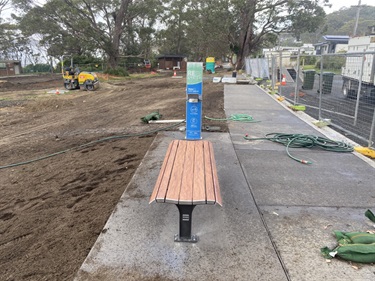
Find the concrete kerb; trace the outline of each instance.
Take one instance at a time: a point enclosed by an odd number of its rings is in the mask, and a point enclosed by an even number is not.
[[[294,111],[289,108],[292,104],[286,100],[279,102],[275,96],[282,97],[279,95],[271,95],[265,90],[257,85],[256,86],[266,94],[267,94],[273,99],[277,102],[283,107],[288,110],[294,115],[322,134],[331,139],[336,140],[342,141],[349,144],[353,146],[360,146],[359,144],[353,141],[329,127],[327,126],[321,128],[313,124],[314,122],[319,121],[314,118],[310,116],[302,111]],[[375,162],[363,155],[353,150],[353,154],[360,158],[374,168],[375,168]]]

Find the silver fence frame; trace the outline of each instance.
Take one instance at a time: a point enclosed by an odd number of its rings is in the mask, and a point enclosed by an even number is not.
[[[288,67],[293,67],[296,73],[296,78],[293,82],[289,81],[287,88],[291,91],[293,86],[294,93],[292,98],[282,91],[284,86],[278,86],[279,94],[283,96],[294,105],[304,105],[308,108],[318,112],[313,117],[317,119],[326,121],[330,115],[346,119],[346,122],[336,122],[334,117],[330,122],[330,125],[340,131],[345,133],[349,138],[353,137],[369,147],[374,149],[375,137],[375,93],[372,97],[372,102],[365,103],[361,96],[362,86],[366,56],[373,55],[373,68],[375,68],[375,52],[342,53],[338,54],[308,55],[302,54],[298,49],[298,53],[294,55],[283,56],[281,51],[278,55],[272,55],[267,57],[272,89],[279,85],[283,78],[286,70],[285,61],[294,62]],[[338,57],[344,57],[346,62],[349,57],[354,57],[361,58],[361,64],[358,75],[359,76],[358,87],[355,99],[347,100],[336,97],[341,94],[343,90],[336,87],[335,89],[336,100],[329,101],[324,93],[324,78],[327,62]],[[304,84],[304,77],[302,74],[301,60],[307,57],[314,57],[315,61],[320,61],[319,66],[319,82],[316,89],[318,94],[317,96],[311,95],[317,104],[307,102],[300,98],[302,84]],[[359,115],[365,121],[365,125],[359,126]],[[352,108],[355,101],[354,112],[348,113],[347,107]],[[336,83],[341,78],[336,78],[332,83]],[[334,102],[342,104],[342,106],[336,106]],[[344,80],[341,74],[333,74],[340,77]],[[336,69],[336,71],[341,73],[341,69]],[[362,113],[365,107],[367,113]],[[375,69],[373,69],[372,75],[374,75]],[[371,115],[369,112],[373,106]],[[333,111],[329,106],[334,107]],[[327,102],[331,103],[327,107]],[[331,84],[331,88],[335,87]],[[308,115],[308,110],[305,111]]]

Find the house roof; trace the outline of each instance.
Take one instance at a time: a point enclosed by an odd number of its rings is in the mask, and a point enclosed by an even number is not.
[[[316,47],[324,45],[337,44],[348,44],[349,38],[349,36],[345,35],[325,35],[323,36],[324,42],[319,42],[315,44],[312,44]]]
[[[349,36],[345,35],[325,35],[324,34],[323,39],[328,42],[341,43],[348,43],[349,39]]]

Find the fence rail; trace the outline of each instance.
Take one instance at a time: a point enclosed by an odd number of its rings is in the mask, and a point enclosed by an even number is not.
[[[329,119],[332,127],[344,134],[349,138],[362,145],[374,148],[375,138],[375,59],[375,52],[314,55],[299,54],[291,56],[274,55],[267,58],[272,87],[273,89],[277,83],[281,84],[278,88],[279,94],[283,96],[294,105],[305,105],[306,113],[318,120]]]

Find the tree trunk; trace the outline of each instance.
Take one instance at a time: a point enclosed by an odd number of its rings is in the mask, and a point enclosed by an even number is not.
[[[114,14],[114,18],[115,24],[110,50],[106,51],[109,57],[109,64],[111,68],[116,68],[118,65],[119,53],[120,43],[121,37],[124,31],[124,23],[126,14],[129,6],[132,1],[133,0],[122,0],[121,3],[119,10]]]
[[[236,68],[237,70],[241,69],[244,63],[245,58],[250,54],[251,49],[251,45],[250,45],[254,35],[253,30],[255,11],[254,11],[256,6],[257,0],[246,0],[246,4],[241,13],[241,32],[239,36],[239,51],[237,55],[237,61]]]

